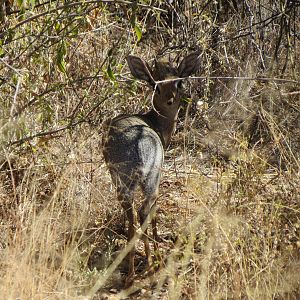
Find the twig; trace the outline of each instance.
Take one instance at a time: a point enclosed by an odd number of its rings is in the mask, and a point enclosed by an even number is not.
[[[15,92],[13,99],[13,101],[11,106],[10,115],[12,119],[13,117],[16,105],[17,99],[18,94],[19,94],[21,80],[19,75],[18,79]]]
[[[36,164],[28,166],[20,167],[13,167],[9,169],[10,172],[20,171],[23,170],[36,169],[40,168],[57,167],[62,167],[60,168],[74,164],[74,161],[66,161],[68,162],[54,163],[40,164]],[[91,159],[89,160],[76,161],[75,164],[78,165],[86,165],[84,164],[93,165],[100,165],[103,161],[103,159],[99,159],[95,160],[93,159]],[[4,174],[8,172],[8,170],[5,170],[1,169],[1,165],[0,167],[0,174]]]
[[[21,76],[21,74],[19,70],[15,68],[10,65],[2,58],[0,58],[0,61],[5,64],[5,65],[16,73],[20,76]]]
[[[193,79],[212,80],[246,80],[265,81],[272,81],[284,83],[291,83],[300,84],[300,80],[286,79],[282,78],[278,78],[258,77],[243,77],[225,76],[190,76],[192,77],[180,78],[175,78],[158,81],[156,81],[156,84],[166,82],[181,80],[189,79]]]
[[[33,21],[41,17],[58,11],[59,10],[81,5],[85,5],[99,3],[99,4],[104,3],[118,3],[131,5],[134,3],[133,2],[125,0],[91,0],[87,1],[81,1],[70,3],[63,5],[57,7],[32,16],[18,23],[14,26],[5,31],[1,34],[0,33],[0,38],[1,38],[6,34],[11,31],[25,24]],[[168,12],[165,10],[154,6],[143,4],[137,3],[138,6],[163,12]]]
[[[75,83],[79,83],[86,80],[93,80],[98,79],[103,77],[103,75],[95,74],[97,75],[82,77],[65,83],[61,83],[52,87],[49,88],[42,92],[38,94],[35,94],[33,98],[32,98],[25,104],[20,108],[19,108],[17,112],[15,112],[14,117],[18,116],[26,109],[34,104],[40,98],[48,94],[49,93],[56,91],[68,85],[72,85]]]
[[[68,125],[55,129],[54,129],[47,131],[40,132],[12,142],[8,143],[7,146],[18,145],[19,145],[27,141],[33,140],[35,138],[50,135],[52,135],[65,130],[71,129],[80,124],[84,122],[86,122],[87,119],[95,109],[96,109],[105,101],[110,98],[111,98],[111,94],[109,95],[108,95],[90,109],[83,118],[75,122],[74,123],[72,118]]]
[[[8,145],[6,146],[19,145],[25,142],[33,139],[37,137],[40,137],[54,134],[65,130],[70,129],[83,122],[84,122],[84,120],[80,120],[74,123],[71,123],[65,126],[55,129],[47,131],[37,133],[21,139],[8,143]]]

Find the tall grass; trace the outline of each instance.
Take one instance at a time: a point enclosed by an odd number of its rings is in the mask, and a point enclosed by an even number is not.
[[[1,26],[0,39],[0,146],[0,203],[1,225],[0,263],[1,267],[0,294],[2,299],[98,299],[105,298],[118,299],[127,297],[163,299],[298,299],[300,294],[299,257],[300,241],[299,172],[299,74],[298,3],[286,1],[240,1],[221,1],[209,3],[189,0],[184,2],[145,1],[132,6],[125,2],[92,1],[71,3],[59,1],[36,4],[32,2],[6,2],[7,10],[0,9]],[[127,54],[139,55],[151,63],[154,57],[176,60],[195,49],[201,49],[202,64],[196,79],[185,82],[183,109],[179,117],[177,132],[167,153],[158,203],[161,260],[159,270],[152,275],[145,274],[142,253],[137,254],[137,277],[133,286],[125,291],[123,283],[126,272],[126,261],[117,260],[127,251],[123,215],[101,155],[105,120],[121,113],[134,113],[149,109],[148,90],[143,84],[132,80],[125,62]],[[138,252],[142,252],[141,241],[136,241]],[[269,78],[268,80],[249,80],[250,77]],[[240,79],[212,79],[233,76]]]

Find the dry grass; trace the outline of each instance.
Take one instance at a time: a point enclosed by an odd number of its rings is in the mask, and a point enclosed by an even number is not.
[[[0,119],[0,207],[1,223],[0,264],[1,268],[0,293],[3,299],[117,299],[128,297],[138,299],[297,299],[300,295],[299,255],[300,249],[299,127],[299,42],[296,34],[299,30],[299,22],[295,17],[300,10],[296,4],[291,7],[263,1],[265,6],[259,8],[260,1],[253,1],[247,9],[234,1],[221,1],[217,5],[188,0],[184,5],[175,0],[173,8],[161,1],[146,2],[152,6],[135,9],[125,3],[112,4],[90,3],[64,8],[17,26],[22,20],[20,13],[12,13],[1,26],[0,60],[0,104],[2,108]],[[126,54],[133,53],[151,61],[156,55],[176,60],[195,48],[202,50],[202,67],[198,75],[217,76],[277,77],[298,80],[298,84],[290,82],[243,80],[191,80],[185,84],[185,95],[193,100],[181,112],[177,133],[167,153],[158,202],[158,216],[161,253],[164,259],[161,269],[152,276],[145,276],[142,242],[137,241],[137,278],[131,290],[123,290],[126,262],[117,262],[126,252],[123,214],[102,157],[102,139],[105,120],[121,113],[133,113],[147,109],[149,92],[143,84],[131,80],[125,61]],[[272,23],[252,28],[255,35],[251,37],[249,8],[257,22],[270,16],[270,11],[274,12]],[[55,2],[24,12],[24,20],[54,8]],[[286,14],[275,15],[283,8]],[[143,34],[139,42],[139,28]],[[152,7],[168,11],[164,13]]]

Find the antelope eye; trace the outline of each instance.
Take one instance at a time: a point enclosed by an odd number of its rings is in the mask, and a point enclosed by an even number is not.
[[[174,101],[173,99],[169,99],[167,102],[168,105],[172,105]]]

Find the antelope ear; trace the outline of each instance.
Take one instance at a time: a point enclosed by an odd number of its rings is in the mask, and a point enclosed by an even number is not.
[[[181,62],[178,68],[178,73],[181,78],[187,77],[194,73],[199,69],[200,61],[200,54],[197,50],[197,52],[192,53],[185,57]]]
[[[130,69],[131,73],[135,78],[146,81],[147,82],[152,86],[156,85],[155,84],[155,81],[152,76],[151,74],[151,70],[147,63],[138,57],[129,55],[127,58],[127,62]]]

